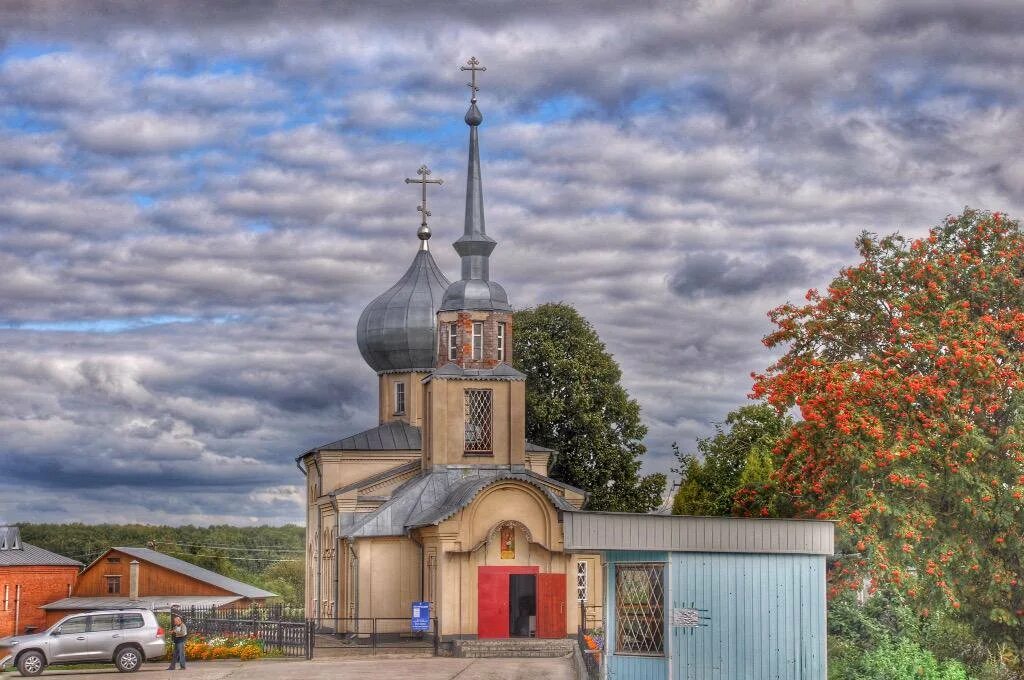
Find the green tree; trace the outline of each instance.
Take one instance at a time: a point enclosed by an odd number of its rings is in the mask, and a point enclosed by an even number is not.
[[[741,488],[758,494],[771,485],[771,478],[773,470],[772,451],[792,426],[792,419],[766,404],[751,404],[730,412],[723,423],[715,425],[715,436],[698,439],[696,454],[682,453],[674,443],[673,448],[679,462],[680,484],[673,500],[673,514],[720,516],[733,514],[735,497]]]
[[[666,480],[663,474],[640,475],[641,456],[647,451],[642,441],[647,431],[640,419],[640,406],[621,385],[621,371],[592,326],[571,305],[550,303],[516,312],[514,318],[515,348],[513,360],[516,368],[526,374],[526,433],[529,440],[560,452],[550,468],[551,476],[590,492],[588,509],[639,512],[646,512],[660,506]]]
[[[842,271],[825,292],[808,291],[806,304],[781,306],[770,314],[778,329],[764,339],[768,347],[787,347],[784,355],[755,381],[754,394],[782,410],[797,406],[802,416],[776,449],[774,478],[800,516],[837,520],[839,550],[862,557],[842,559],[830,573],[832,595],[845,587],[858,587],[864,574],[870,574],[876,586],[899,588],[923,615],[947,607],[971,623],[980,638],[994,642],[1009,640],[1024,648],[1024,423],[1024,234],[1019,223],[999,214],[968,210],[944,221],[919,240],[864,234],[858,242],[863,261]]]

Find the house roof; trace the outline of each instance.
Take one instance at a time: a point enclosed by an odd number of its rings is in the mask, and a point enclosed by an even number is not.
[[[169,610],[172,604],[176,604],[185,609],[192,607],[220,607],[242,599],[239,595],[211,596],[184,596],[168,595],[143,597],[132,599],[125,597],[69,597],[41,606],[45,610],[77,610],[86,611],[124,609],[147,609],[155,611]]]
[[[352,537],[389,536],[403,535],[411,528],[438,524],[465,507],[486,487],[504,480],[512,480],[527,483],[541,490],[557,509],[570,511],[575,509],[568,501],[551,490],[550,486],[560,486],[583,494],[583,491],[529,471],[475,466],[470,468],[435,468],[406,482],[396,489],[391,498],[379,508],[367,513],[343,513],[342,518],[342,535]]]
[[[21,541],[19,549],[0,550],[0,567],[21,566],[61,566],[80,567],[84,565],[80,562]]]
[[[187,576],[194,579],[223,589],[243,597],[256,599],[272,597],[276,597],[276,594],[230,578],[193,564],[147,548],[129,547],[115,547],[111,550],[116,550],[136,558]]]

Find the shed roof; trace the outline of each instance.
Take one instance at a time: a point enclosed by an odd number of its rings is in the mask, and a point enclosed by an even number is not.
[[[91,611],[119,609],[148,609],[156,611],[169,610],[172,604],[176,604],[185,609],[189,607],[220,607],[242,599],[239,595],[211,596],[182,596],[168,595],[166,596],[152,596],[133,599],[126,597],[68,597],[42,606],[42,609],[55,611],[64,610],[72,610]]]
[[[564,539],[566,551],[593,550],[599,551],[626,550],[833,555],[834,550],[834,523],[827,521],[721,517],[702,517],[671,515],[573,511],[563,514]]]
[[[193,564],[147,548],[131,547],[114,547],[112,549],[176,572],[247,598],[260,598],[277,597],[275,594],[225,576]]]
[[[0,567],[23,566],[60,566],[79,567],[83,566],[81,562],[52,552],[21,541],[19,549],[0,550]]]

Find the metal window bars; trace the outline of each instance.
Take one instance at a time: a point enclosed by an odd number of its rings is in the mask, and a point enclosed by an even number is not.
[[[587,599],[588,591],[588,563],[582,559],[577,562],[577,573],[576,577],[577,593],[577,600],[584,603]]]
[[[646,655],[662,655],[664,651],[664,605],[663,564],[618,564],[615,571],[616,621],[616,653]]]
[[[470,453],[492,453],[492,390],[465,390],[465,452]]]

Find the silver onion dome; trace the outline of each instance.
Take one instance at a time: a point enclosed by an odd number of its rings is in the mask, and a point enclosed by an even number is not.
[[[409,268],[396,284],[374,300],[363,311],[357,323],[357,344],[364,359],[376,372],[426,370],[433,370],[436,360],[436,315],[445,291],[451,284],[436,264],[429,250],[423,247],[417,254]]]

